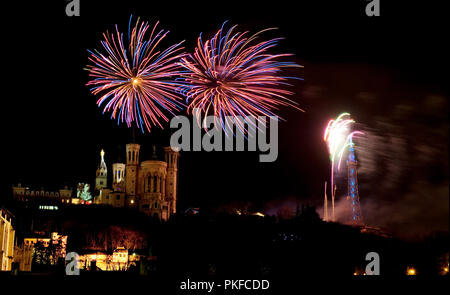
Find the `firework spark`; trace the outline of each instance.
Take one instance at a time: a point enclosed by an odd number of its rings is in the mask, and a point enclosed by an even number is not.
[[[103,113],[112,112],[111,118],[117,119],[118,123],[125,122],[129,128],[133,121],[144,133],[144,126],[149,132],[152,126],[162,127],[160,120],[169,121],[163,111],[167,111],[173,115],[175,111],[182,109],[184,105],[181,97],[176,90],[181,84],[177,80],[184,69],[177,62],[184,56],[182,42],[173,45],[162,49],[158,47],[169,32],[157,29],[159,21],[151,28],[147,22],[141,22],[137,19],[135,26],[131,28],[132,17],[130,17],[128,36],[126,40],[116,24],[115,32],[111,33],[107,32],[103,34],[104,39],[101,43],[105,52],[89,51],[90,55],[89,60],[94,64],[86,66],[90,77],[94,78],[86,84],[92,86],[91,91],[94,95],[101,95],[96,103],[99,107],[105,102]]]
[[[228,31],[224,31],[225,22],[221,29],[210,39],[203,42],[201,34],[198,39],[194,54],[181,58],[181,65],[189,72],[183,75],[186,86],[181,88],[186,97],[189,112],[196,108],[201,109],[205,116],[211,113],[220,120],[221,127],[225,130],[226,116],[234,118],[251,116],[257,118],[261,116],[274,116],[278,118],[274,112],[281,106],[291,106],[297,108],[297,103],[287,98],[292,92],[282,89],[282,86],[289,85],[286,80],[298,78],[280,76],[281,68],[292,67],[302,67],[292,62],[281,62],[280,58],[292,56],[292,54],[281,54],[273,55],[268,52],[283,38],[277,38],[261,42],[255,42],[261,33],[270,29],[263,30],[249,37],[247,32],[235,32],[236,26],[231,27]],[[247,131],[241,121],[235,120],[236,125],[243,132]]]

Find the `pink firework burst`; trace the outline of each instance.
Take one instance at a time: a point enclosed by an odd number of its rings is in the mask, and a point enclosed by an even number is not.
[[[266,41],[256,42],[262,32],[272,29],[266,29],[248,37],[248,32],[234,32],[236,25],[225,32],[223,27],[210,39],[203,42],[201,34],[198,39],[194,54],[181,58],[181,64],[187,71],[183,76],[186,83],[181,89],[187,98],[188,112],[192,112],[194,108],[201,109],[205,115],[213,114],[216,118],[220,118],[220,125],[225,129],[225,118],[229,116],[234,119],[241,117],[273,116],[278,117],[275,113],[282,106],[290,106],[298,109],[297,103],[286,97],[294,93],[287,90],[283,86],[290,85],[287,80],[299,78],[281,76],[282,68],[301,66],[289,61],[280,61],[284,58],[292,56],[292,54],[270,54],[269,50],[277,45],[281,38],[277,38]],[[237,119],[236,124],[243,133],[248,130]]]
[[[89,61],[93,63],[86,66],[90,77],[94,78],[86,84],[92,86],[91,91],[93,95],[100,95],[97,102],[98,107],[104,105],[104,112],[111,112],[113,120],[117,118],[118,123],[125,122],[129,128],[133,121],[144,133],[144,126],[149,132],[152,126],[163,127],[159,120],[168,121],[165,111],[173,115],[175,111],[183,109],[182,98],[176,90],[181,84],[177,81],[183,69],[177,62],[184,56],[182,42],[173,45],[167,48],[161,48],[160,44],[167,35],[169,31],[157,30],[158,22],[151,28],[147,22],[140,22],[138,18],[135,25],[132,29],[130,16],[128,35],[125,39],[123,33],[119,32],[117,25],[114,33],[107,32],[103,34],[104,39],[101,43],[104,51],[90,51]]]

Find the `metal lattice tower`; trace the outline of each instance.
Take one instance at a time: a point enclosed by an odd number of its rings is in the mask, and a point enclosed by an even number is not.
[[[348,170],[348,197],[351,203],[352,215],[352,219],[353,223],[361,225],[363,224],[363,220],[360,205],[358,186],[357,169],[357,162],[355,156],[355,152],[353,143],[351,142],[349,147],[348,154],[347,166]]]

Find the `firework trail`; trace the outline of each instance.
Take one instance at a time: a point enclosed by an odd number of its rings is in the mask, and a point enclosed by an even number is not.
[[[105,103],[103,113],[112,112],[111,119],[117,119],[118,123],[125,122],[129,128],[133,121],[144,133],[144,126],[149,132],[152,126],[162,126],[160,120],[169,121],[163,112],[164,110],[174,115],[174,111],[182,109],[184,105],[181,97],[176,90],[181,84],[177,80],[183,69],[177,62],[184,56],[182,42],[173,45],[167,48],[160,48],[160,44],[169,32],[157,29],[159,21],[151,28],[147,22],[141,22],[137,19],[135,26],[131,28],[132,15],[130,18],[127,38],[119,31],[117,25],[113,33],[107,32],[103,34],[104,39],[101,43],[104,51],[89,51],[90,55],[89,60],[92,64],[86,66],[92,79],[86,84],[91,87],[92,94],[100,96],[96,104],[100,107]]]
[[[268,41],[256,42],[259,34],[270,29],[263,30],[249,37],[247,32],[235,32],[236,26],[231,27],[228,31],[224,31],[225,22],[219,31],[210,39],[204,42],[201,34],[198,39],[194,54],[181,58],[181,65],[189,72],[183,75],[186,85],[180,88],[186,97],[186,102],[189,103],[188,112],[192,112],[193,108],[200,108],[205,115],[212,114],[220,120],[221,127],[225,130],[226,116],[231,116],[242,133],[247,131],[243,123],[236,119],[240,117],[277,116],[274,112],[281,106],[291,106],[297,108],[297,103],[287,98],[292,92],[282,89],[282,86],[289,85],[286,80],[298,78],[280,76],[281,69],[288,67],[302,67],[292,62],[281,62],[280,58],[292,56],[292,54],[281,54],[273,55],[269,53],[269,49],[275,47],[281,38],[272,39]],[[195,114],[200,125],[200,114]]]
[[[360,134],[362,135],[363,133],[359,131],[351,131],[351,126],[355,121],[351,119],[349,113],[341,113],[336,119],[332,119],[329,121],[325,130],[323,138],[327,145],[329,150],[331,165],[331,181],[332,197],[332,201],[334,204],[335,193],[334,176],[335,166],[337,160],[337,167],[339,171],[343,155],[346,149],[354,145],[353,140],[353,136]],[[332,218],[334,222],[334,211],[333,209]]]

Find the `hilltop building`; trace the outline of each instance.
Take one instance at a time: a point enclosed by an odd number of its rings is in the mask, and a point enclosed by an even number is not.
[[[176,213],[177,191],[178,151],[174,151],[171,147],[164,147],[164,160],[158,159],[155,146],[151,159],[140,161],[140,144],[131,143],[126,145],[126,163],[112,163],[112,184],[111,188],[107,188],[106,181],[108,172],[104,158],[104,150],[100,152],[101,159],[96,178],[96,195],[94,199],[94,204],[101,204],[110,205],[116,207],[124,207],[135,208],[151,216],[166,220],[173,214]]]
[[[24,187],[20,182],[17,186],[12,186],[13,192],[13,196],[16,200],[25,201],[37,201],[43,202],[50,201],[50,203],[56,202],[59,203],[68,203],[66,204],[72,203],[72,190],[66,186],[64,188],[57,191],[48,191],[42,188],[41,190],[34,190],[28,187]]]
[[[164,147],[164,159],[158,159],[155,146],[153,149],[153,153],[150,159],[141,161],[140,157],[141,145],[134,143],[126,144],[126,163],[113,162],[111,172],[109,172],[105,159],[105,152],[101,149],[100,156],[100,163],[96,172],[93,200],[91,196],[89,184],[83,183],[78,184],[76,196],[73,198],[73,191],[66,186],[58,191],[34,190],[19,184],[13,187],[13,195],[16,200],[33,203],[41,210],[59,210],[59,205],[88,204],[109,205],[115,207],[121,207],[134,208],[151,216],[167,221],[171,215],[176,213],[177,195],[177,181],[179,152],[169,147]],[[108,187],[108,172],[112,174],[112,184]]]

